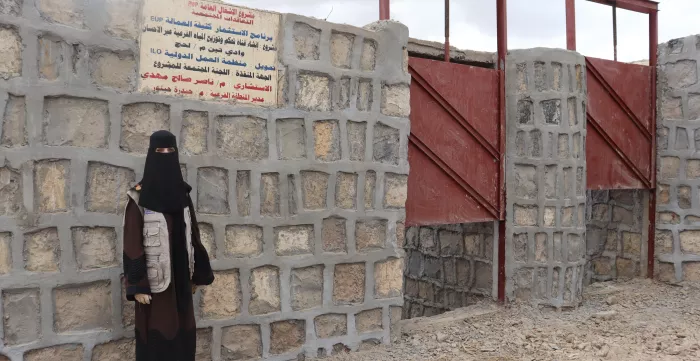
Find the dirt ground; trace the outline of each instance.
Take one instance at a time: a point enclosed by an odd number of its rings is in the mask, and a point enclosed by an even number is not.
[[[323,360],[342,361],[429,360],[434,361],[471,360],[487,361],[538,360],[648,360],[660,361],[681,360],[700,360],[700,284],[667,285],[647,280],[599,283],[586,287],[583,305],[578,309],[563,311],[520,304],[502,307],[486,302],[433,318],[401,321],[401,338],[391,347],[380,346],[369,351],[331,356]]]

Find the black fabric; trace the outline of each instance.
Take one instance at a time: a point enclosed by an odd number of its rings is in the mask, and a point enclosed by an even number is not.
[[[188,194],[191,188],[184,180],[180,168],[176,138],[171,132],[161,130],[152,134],[146,159],[143,178],[140,183],[141,187],[139,205],[147,209],[161,213],[170,213],[181,212],[188,204]],[[169,153],[157,153],[156,148],[175,148],[175,152]]]
[[[136,361],[191,361],[195,360],[196,352],[196,329],[188,330],[180,329],[172,340],[166,338],[158,330],[149,330],[147,334],[147,343],[143,341],[143,337],[137,329],[135,333],[136,347]]]
[[[174,283],[175,289],[177,308],[179,312],[184,312],[186,308],[192,301],[191,287],[190,280],[189,260],[186,242],[186,226],[184,216],[184,210],[170,214],[172,218],[171,251],[171,264],[172,282]]]
[[[140,282],[146,275],[146,259],[145,254],[138,258],[131,260],[125,253],[123,256],[123,263],[128,283],[132,284],[136,284]]]

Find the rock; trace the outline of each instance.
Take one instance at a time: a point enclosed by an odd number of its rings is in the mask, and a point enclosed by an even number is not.
[[[437,332],[436,334],[436,338],[438,342],[443,342],[447,340],[448,336],[447,334],[441,332]]]
[[[591,316],[592,318],[605,320],[609,320],[613,318],[617,315],[617,311],[611,310],[609,311],[605,311],[599,312]]]

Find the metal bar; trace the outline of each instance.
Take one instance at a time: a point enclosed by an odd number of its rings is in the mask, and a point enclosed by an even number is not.
[[[651,145],[651,168],[652,172],[651,179],[651,187],[649,197],[649,216],[647,254],[647,278],[654,278],[655,252],[656,208],[656,152],[657,150],[656,137],[652,137]],[[657,93],[656,95],[657,82],[657,55],[658,33],[658,12],[654,11],[649,14],[649,39],[650,43],[649,50],[649,64],[651,68],[651,100],[650,104],[651,108],[651,129],[656,130],[657,114],[656,109]]]
[[[590,61],[589,58],[586,58],[586,70],[597,80],[610,96],[620,107],[636,126],[644,135],[647,140],[654,138],[653,133],[643,125],[641,121],[616,91],[604,78]]]
[[[494,159],[494,161],[501,159],[501,156],[496,148],[463,117],[440,93],[440,92],[431,85],[409,64],[409,73],[410,73],[412,82],[416,82],[422,88],[454,119],[478,142],[480,146],[486,150]]]
[[[390,18],[390,0],[379,0],[379,19],[382,20],[389,20]]]
[[[445,0],[445,12],[444,17],[445,29],[444,60],[446,62],[450,62],[450,45],[449,41],[450,33],[450,10],[449,8],[450,4],[450,0]]]
[[[618,57],[617,56],[617,6],[613,5],[612,7],[613,27],[613,36],[614,56],[614,61],[617,61]]]
[[[499,302],[506,303],[506,298],[505,292],[506,284],[506,226],[505,217],[506,199],[505,178],[506,122],[505,69],[506,56],[507,54],[507,0],[497,0],[497,63],[496,67],[499,74],[499,139],[500,173],[498,178],[500,190],[499,214],[498,261],[497,296]]]
[[[624,152],[622,152],[618,144],[614,142],[610,136],[605,132],[599,122],[594,118],[587,111],[587,118],[588,122],[587,125],[590,125],[601,137],[608,144],[612,150],[616,152],[623,162],[647,188],[651,188],[651,182],[635,164],[629,158]]]
[[[615,5],[619,8],[636,12],[650,14],[658,10],[658,1],[642,0],[587,0],[589,1],[601,4],[610,6]]]
[[[567,46],[567,50],[576,51],[576,25],[575,4],[575,0],[566,0],[566,28]]]
[[[498,219],[498,210],[492,205],[476,190],[465,180],[454,171],[450,167],[440,156],[434,153],[416,134],[413,133],[409,135],[409,142],[414,145],[423,153],[446,174],[456,183],[472,198],[492,216]]]

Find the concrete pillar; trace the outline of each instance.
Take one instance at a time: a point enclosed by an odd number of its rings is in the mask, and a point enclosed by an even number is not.
[[[506,293],[509,300],[520,299],[557,307],[570,307],[580,304],[585,262],[585,212],[586,208],[585,117],[586,91],[584,57],[577,53],[564,50],[537,48],[510,52],[507,60],[506,87],[507,107],[506,218]]]

